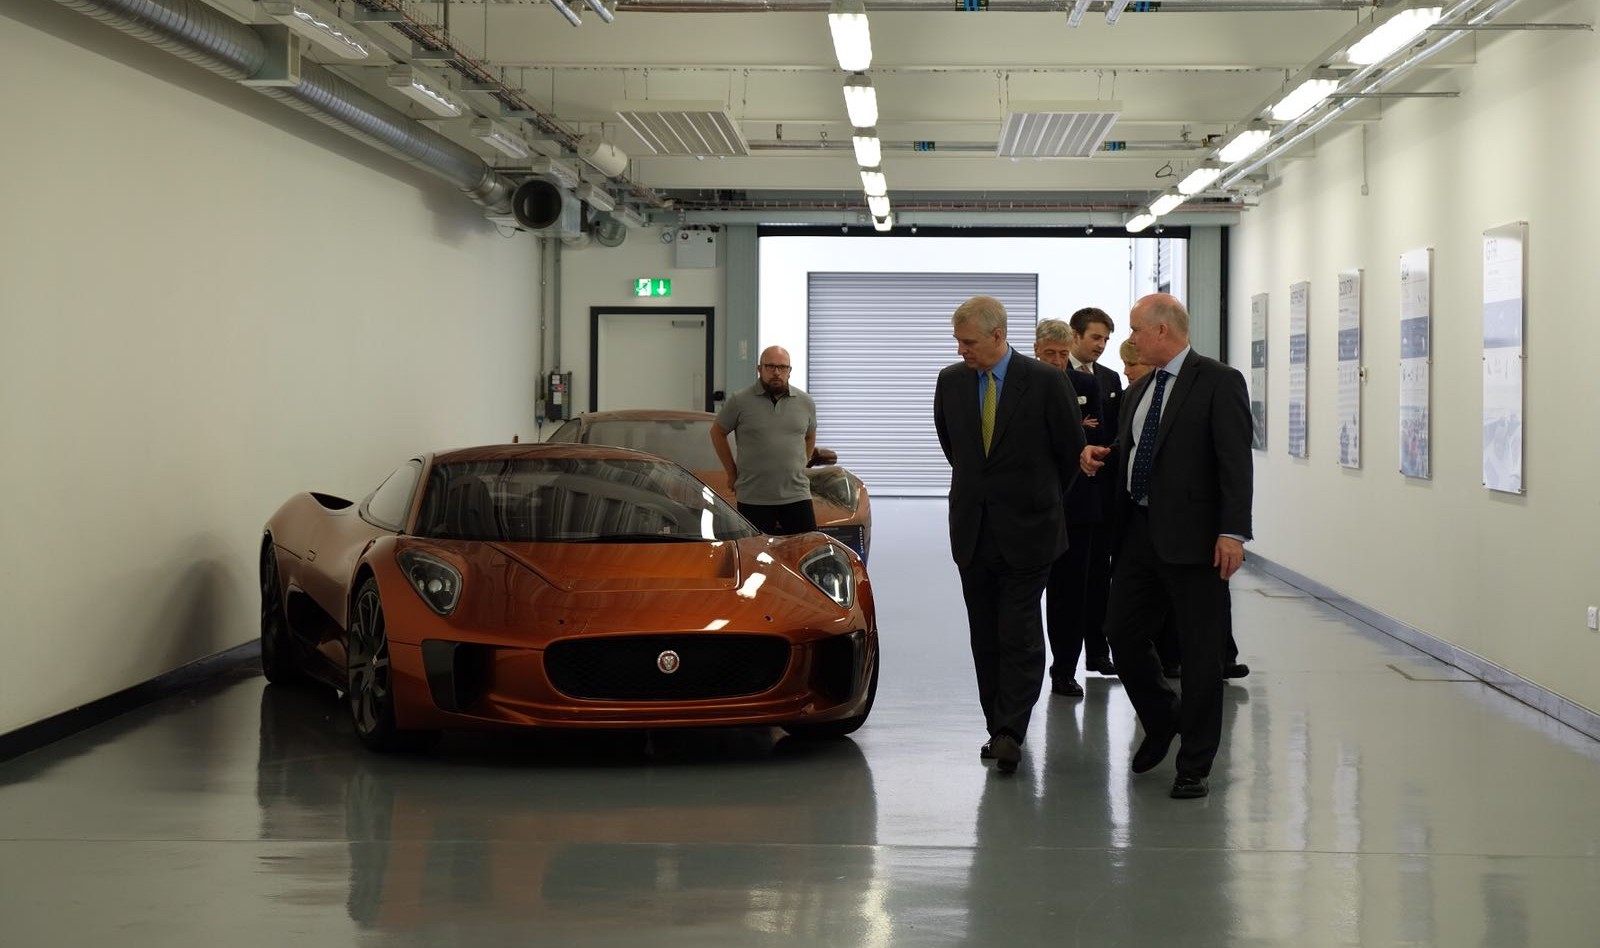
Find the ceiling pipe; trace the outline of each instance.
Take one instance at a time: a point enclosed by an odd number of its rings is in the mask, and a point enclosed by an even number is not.
[[[287,86],[255,86],[257,90],[348,135],[450,182],[484,207],[499,213],[509,213],[515,183],[494,171],[477,154],[417,122],[313,62],[302,60],[298,84]],[[267,43],[259,32],[196,0],[56,0],[67,7],[233,81],[246,81],[261,72],[268,59]]]

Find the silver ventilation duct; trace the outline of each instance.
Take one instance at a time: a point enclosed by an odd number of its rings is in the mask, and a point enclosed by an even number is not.
[[[515,183],[494,171],[478,155],[422,125],[311,61],[302,61],[298,83],[291,86],[255,86],[260,91],[348,135],[450,182],[483,206],[498,213],[509,213]],[[56,0],[63,5],[229,79],[242,82],[257,75],[269,59],[266,41],[252,27],[236,22],[197,0]]]

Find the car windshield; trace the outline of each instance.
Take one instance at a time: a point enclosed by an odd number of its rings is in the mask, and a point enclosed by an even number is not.
[[[557,457],[436,464],[429,474],[416,534],[429,538],[509,542],[602,542],[627,543],[725,540],[753,536],[756,532],[740,514],[703,484],[677,465],[645,459],[594,459]]]
[[[585,438],[587,443],[630,448],[670,459],[693,471],[718,471],[723,467],[710,440],[711,415],[701,419],[617,420],[595,422],[589,425]]]

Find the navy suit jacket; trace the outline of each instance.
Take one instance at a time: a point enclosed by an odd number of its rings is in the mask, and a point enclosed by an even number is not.
[[[1105,439],[1102,444],[1112,443],[1116,433],[1116,426],[1124,400],[1122,378],[1117,372],[1097,363],[1092,363],[1093,375],[1099,383],[1102,397],[1103,415],[1102,427]],[[1104,520],[1112,521],[1118,494],[1115,483],[1101,476],[1093,479],[1101,493]]]
[[[935,386],[934,421],[941,448],[953,471],[949,496],[949,524],[953,559],[963,568],[972,561],[983,528],[998,537],[1008,565],[1020,569],[1048,565],[1067,549],[1062,499],[1078,473],[1077,459],[1085,443],[1080,413],[1065,372],[1014,351],[1000,393],[990,451],[984,453],[978,393],[978,374],[961,362],[942,369]]]

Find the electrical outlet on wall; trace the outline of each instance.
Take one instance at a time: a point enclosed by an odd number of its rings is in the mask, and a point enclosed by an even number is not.
[[[1600,631],[1600,607],[1590,605],[1587,609],[1587,625],[1590,630]]]

